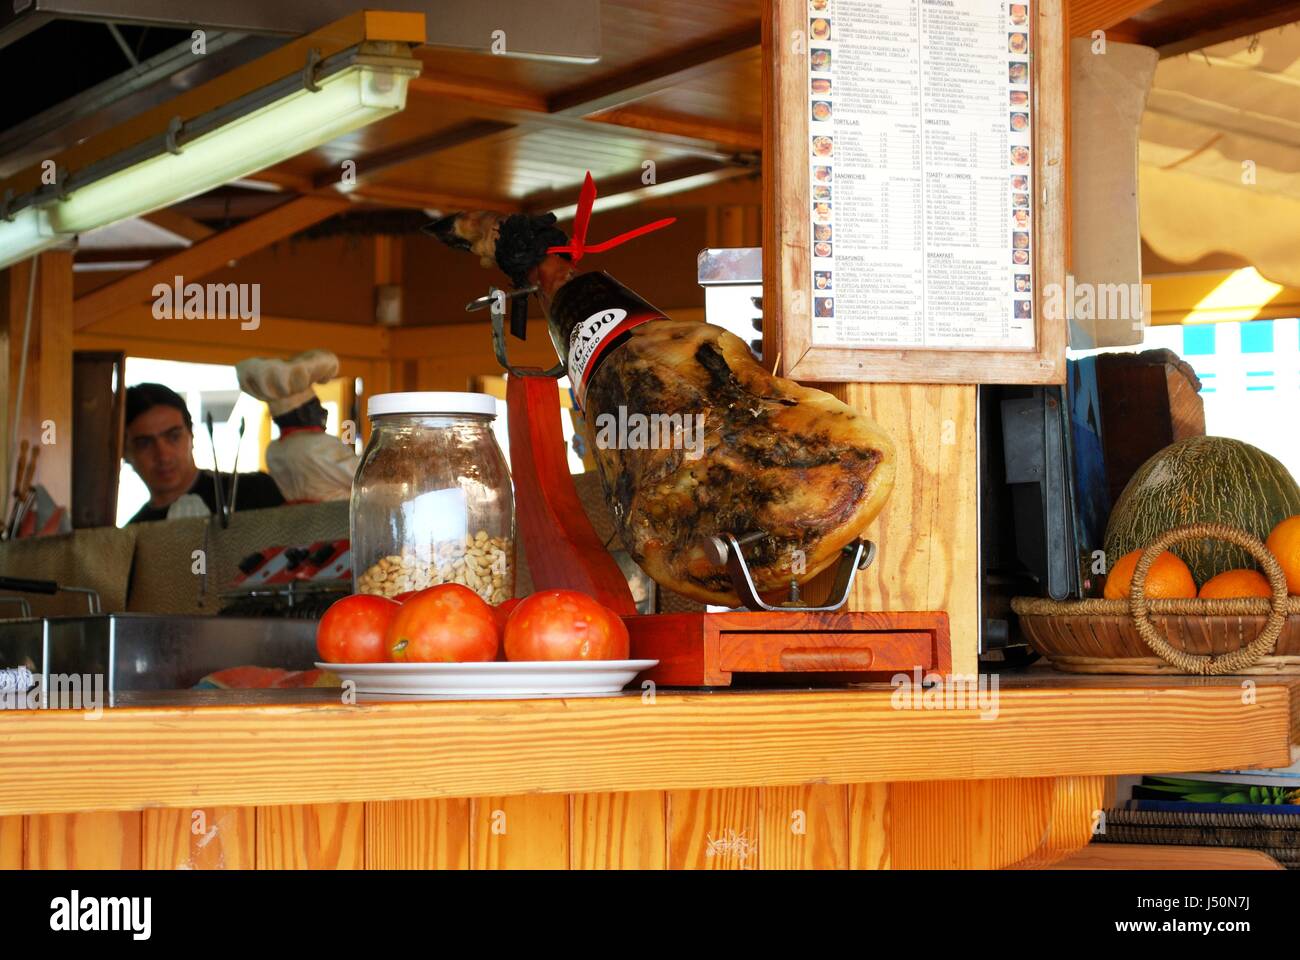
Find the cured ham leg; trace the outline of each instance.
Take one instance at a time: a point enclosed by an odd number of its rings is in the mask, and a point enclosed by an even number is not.
[[[451,246],[477,253],[486,265],[499,265],[517,286],[536,284],[557,353],[565,364],[584,411],[587,436],[618,531],[629,554],[660,585],[702,602],[733,606],[739,603],[724,567],[711,563],[704,546],[709,536],[760,534],[743,551],[759,592],[783,596],[792,580],[802,584],[830,565],[879,513],[894,484],[895,447],[878,425],[830,395],[767,373],[740,338],[713,324],[671,320],[603,272],[577,272],[566,257],[546,254],[546,248],[567,243],[551,218],[474,212],[453,215],[433,224],[432,232]]]

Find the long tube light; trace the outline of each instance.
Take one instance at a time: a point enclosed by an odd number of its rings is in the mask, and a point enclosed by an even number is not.
[[[419,73],[419,61],[414,58],[361,58],[312,84],[314,90],[299,82],[278,98],[190,138],[182,135],[174,153],[167,149],[80,186],[72,176],[65,197],[48,205],[49,222],[58,233],[78,233],[160,209],[276,164],[404,109],[409,80]],[[188,127],[212,126],[201,118]]]
[[[49,221],[48,215],[44,210],[28,207],[14,214],[11,220],[0,219],[0,270],[42,251],[64,242],[68,239],[56,233]]]

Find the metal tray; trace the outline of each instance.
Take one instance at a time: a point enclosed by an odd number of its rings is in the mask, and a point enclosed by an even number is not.
[[[134,614],[91,615],[0,622],[0,668],[24,666],[42,675],[44,691],[50,674],[103,674],[103,688],[106,692],[187,689],[211,672],[246,665],[299,670],[311,669],[317,656],[315,642],[316,620],[285,618],[252,618]]]

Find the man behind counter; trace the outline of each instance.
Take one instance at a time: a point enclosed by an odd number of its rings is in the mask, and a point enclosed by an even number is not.
[[[144,383],[127,388],[124,460],[130,464],[149,489],[151,499],[127,523],[132,523],[187,516],[209,515],[217,512],[213,471],[198,469],[193,458],[192,419],[183,399],[168,387],[155,383]],[[255,509],[282,505],[285,501],[275,482],[268,474],[258,472],[240,474],[236,508]],[[223,489],[228,497],[232,482],[230,475],[222,474]]]

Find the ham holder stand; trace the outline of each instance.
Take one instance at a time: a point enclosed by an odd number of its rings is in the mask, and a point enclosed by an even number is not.
[[[508,426],[519,534],[528,558],[535,589],[573,589],[589,594],[623,617],[630,633],[632,658],[658,659],[660,664],[640,677],[660,685],[686,687],[731,686],[736,673],[752,683],[808,684],[879,680],[916,670],[946,674],[952,670],[947,613],[939,612],[842,611],[856,574],[875,559],[875,544],[858,539],[845,546],[826,605],[813,607],[801,605],[796,583],[786,604],[771,605],[758,596],[743,556],[744,544],[762,536],[761,532],[712,538],[704,545],[718,564],[725,564],[746,610],[638,615],[626,578],[593,529],[580,502],[568,468],[556,379],[565,372],[559,364],[547,371],[510,366],[506,355],[505,328],[508,301],[512,334],[522,339],[530,287],[508,292],[493,287],[487,296],[469,303],[467,310],[490,308],[495,355],[507,373]]]

